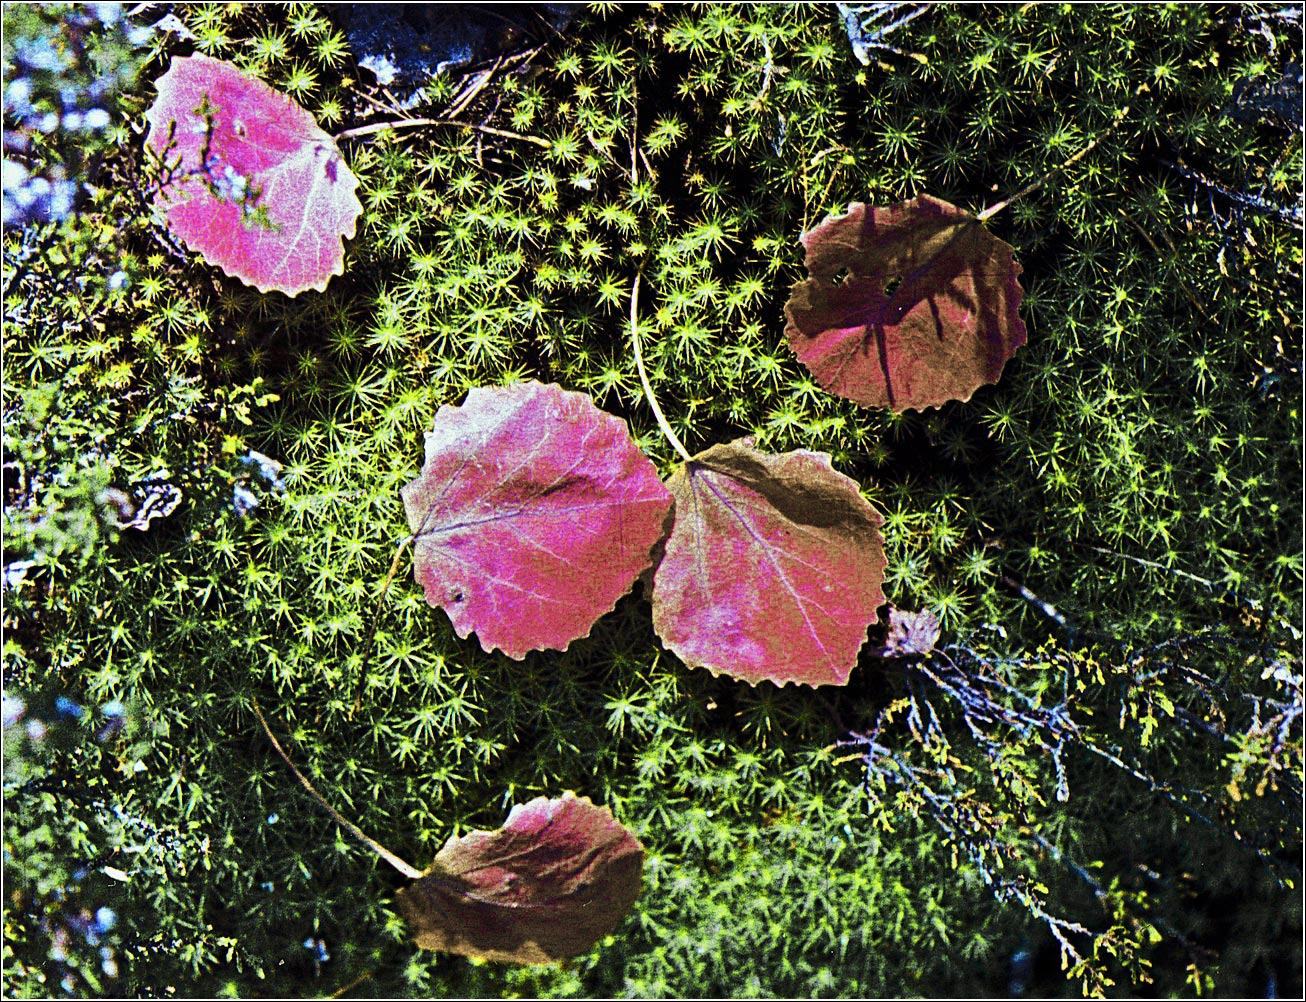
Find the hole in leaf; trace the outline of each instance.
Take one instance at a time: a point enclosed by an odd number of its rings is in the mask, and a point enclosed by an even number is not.
[[[830,278],[833,285],[838,286],[842,285],[847,279],[849,275],[849,270],[846,268],[842,268]]]
[[[900,286],[902,282],[901,276],[895,276],[888,281],[884,288],[884,293],[886,297],[892,297]]]

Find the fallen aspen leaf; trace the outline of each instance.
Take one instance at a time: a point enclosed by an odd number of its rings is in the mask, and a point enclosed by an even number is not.
[[[598,409],[585,395],[532,381],[505,387],[471,389],[462,407],[442,406],[426,439],[426,460],[420,475],[401,490],[415,544],[414,572],[431,605],[444,608],[461,638],[475,631],[485,651],[497,649],[520,661],[530,650],[565,649],[571,641],[588,634],[599,617],[611,610],[651,561],[671,499],[651,462],[637,449],[623,421]]]
[[[146,144],[164,163],[164,175],[154,203],[166,214],[168,226],[185,245],[228,274],[264,292],[278,290],[292,297],[307,289],[324,290],[331,276],[343,273],[343,239],[353,237],[362,206],[355,194],[358,183],[331,137],[318,127],[313,117],[290,98],[226,62],[201,55],[174,58],[168,72],[155,81],[158,96],[145,116],[151,127]]]
[[[786,334],[791,348],[824,389],[867,407],[888,407],[896,412],[937,407],[950,400],[968,400],[979,386],[997,382],[1007,361],[1026,340],[1026,328],[1017,311],[1023,295],[1018,279],[1022,270],[1010,245],[992,235],[975,216],[942,200],[925,195],[882,208],[854,202],[846,215],[830,217],[802,236],[809,278],[793,285],[786,307]]]
[[[673,526],[653,582],[653,627],[666,646],[690,666],[699,666],[755,684],[763,680],[811,685],[845,684],[884,598],[881,588],[886,563],[878,530],[882,517],[860,494],[856,483],[833,469],[828,455],[802,450],[777,455],[760,452],[745,440],[711,447],[684,464],[668,481],[675,501]]]
[[[502,828],[492,832],[478,831],[449,839],[420,879],[400,890],[397,899],[419,947],[477,958],[521,964],[547,964],[584,953],[619,925],[638,897],[642,881],[643,847],[633,835],[613,818],[609,810],[568,792],[555,799],[538,798],[513,808]]]

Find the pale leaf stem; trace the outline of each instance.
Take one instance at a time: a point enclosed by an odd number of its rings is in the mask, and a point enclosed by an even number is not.
[[[368,836],[358,827],[338,813],[313,786],[294,764],[284,750],[268,724],[256,701],[251,703],[252,709],[274,749],[308,792],[328,813],[341,827],[370,848],[381,858],[392,865],[403,875],[412,879],[419,879],[423,876],[422,872],[393,853]]]
[[[1117,128],[1130,111],[1130,106],[1126,106],[1117,113],[1113,122],[1091,142],[1070,157],[1064,162],[1010,197],[978,213],[976,218],[982,223],[1007,207],[1035,191],[1055,175],[1062,172],[1085,156],[1095,148]]]
[[[690,462],[692,458],[663,413],[653,393],[643,359],[637,325],[638,297],[641,275],[637,272],[632,286],[630,312],[630,330],[635,362],[645,397],[663,434],[676,451],[686,462]]]

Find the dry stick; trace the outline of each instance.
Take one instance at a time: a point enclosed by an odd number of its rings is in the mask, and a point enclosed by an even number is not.
[[[402,541],[395,554],[387,574],[383,582],[369,629],[361,649],[361,659],[358,673],[359,677],[355,700],[347,718],[351,720],[361,707],[361,702],[366,679],[366,668],[376,630],[378,625],[383,603],[392,582],[397,573],[403,555],[408,546],[416,539],[416,535],[410,535]]]
[[[807,161],[805,157],[800,155],[799,161],[803,199],[804,213],[802,222],[800,226],[800,233],[806,233],[808,229],[808,225],[810,213],[809,186],[807,171]]]
[[[1054,176],[1080,160],[1095,148],[1118,127],[1130,111],[1130,106],[1126,105],[1116,115],[1112,123],[1091,142],[1060,165],[1025,187],[1012,196],[978,213],[977,218],[980,222],[984,222],[1003,209],[1035,191]]]
[[[644,364],[637,327],[637,317],[638,295],[641,273],[637,273],[632,285],[630,313],[631,338],[636,365],[645,397],[663,434],[679,455],[687,462],[691,462],[692,458],[683,444],[670,425],[654,396]]]
[[[455,98],[455,102],[444,115],[449,118],[454,118],[469,106],[474,99],[488,84],[494,75],[504,63],[501,55],[496,61],[494,65],[483,71],[473,83],[470,88]]]
[[[422,872],[393,853],[365,834],[362,830],[339,814],[316,790],[290,759],[269,726],[256,701],[252,701],[251,707],[274,749],[309,793],[328,813],[339,825],[370,848],[379,856],[394,867],[402,874],[412,879],[419,879],[423,876]]]
[[[803,169],[804,216],[800,231],[805,233],[807,229],[810,209],[807,170],[808,164],[806,160],[802,161]],[[844,166],[841,159],[830,175],[820,197],[819,205],[825,205],[837,176]],[[814,170],[828,155],[841,151],[846,152],[848,147],[838,146],[829,146],[813,156],[809,165]]]
[[[587,130],[585,134],[592,147],[603,157],[615,166],[619,168],[621,166],[612,155],[599,144],[592,132]]]
[[[764,98],[771,86],[774,69],[773,54],[767,36],[763,33],[762,38],[766,60],[764,67],[762,84],[752,103],[754,108],[760,109]]]
[[[388,105],[381,102],[364,92],[359,91],[357,96],[381,111],[389,115],[397,115],[402,116],[405,111],[396,104]]]
[[[630,172],[632,188],[638,184],[637,155],[638,141],[638,95],[637,84],[632,80],[632,122],[630,140],[631,168]]]
[[[337,134],[333,138],[338,141],[392,129],[428,126],[449,126],[473,130],[494,136],[528,142],[543,148],[550,148],[551,144],[546,139],[488,126],[440,118],[413,118],[393,122],[377,123],[346,130]]]

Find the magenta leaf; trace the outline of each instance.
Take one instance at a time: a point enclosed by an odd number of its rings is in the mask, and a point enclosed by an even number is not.
[[[793,286],[786,307],[786,332],[791,348],[823,388],[867,407],[888,407],[897,412],[940,406],[950,400],[967,400],[980,385],[997,382],[1008,359],[1026,340],[1026,328],[1017,311],[1023,294],[1012,247],[991,234],[976,217],[942,200],[924,195],[880,209],[855,202],[846,215],[830,217],[802,237],[809,277]]]
[[[493,832],[477,831],[448,840],[421,878],[399,892],[397,900],[420,947],[476,958],[522,964],[543,964],[578,956],[616,928],[640,895],[644,847],[607,810],[568,792],[555,799],[538,798],[513,808],[503,827]]]
[[[759,452],[745,440],[709,448],[682,466],[667,482],[675,499],[674,524],[653,582],[654,628],[664,644],[687,663],[754,683],[845,684],[884,597],[881,588],[885,563],[879,531],[881,516],[860,494],[855,482],[832,469],[828,455],[802,450],[776,455]]]
[[[352,238],[362,207],[355,194],[357,183],[331,137],[294,101],[228,63],[201,55],[174,58],[168,72],[155,81],[158,96],[146,115],[151,127],[145,144],[164,161],[165,173],[155,204],[165,213],[169,227],[185,245],[228,274],[264,292],[275,289],[293,297],[308,288],[324,290],[331,276],[343,273],[343,238]]]
[[[921,656],[931,653],[942,634],[938,617],[928,609],[917,612],[909,612],[890,606],[888,610],[889,616],[886,634],[883,642],[872,646],[869,652],[883,658]]]
[[[562,649],[581,636],[630,589],[639,573],[649,566],[672,500],[650,461],[639,452],[622,421],[597,409],[587,396],[533,381],[506,387],[471,389],[462,407],[442,406],[426,439],[426,462],[418,478],[401,490],[415,544],[415,576],[431,605],[444,608],[461,638],[475,631],[485,651],[497,649],[518,660],[531,650]]]

